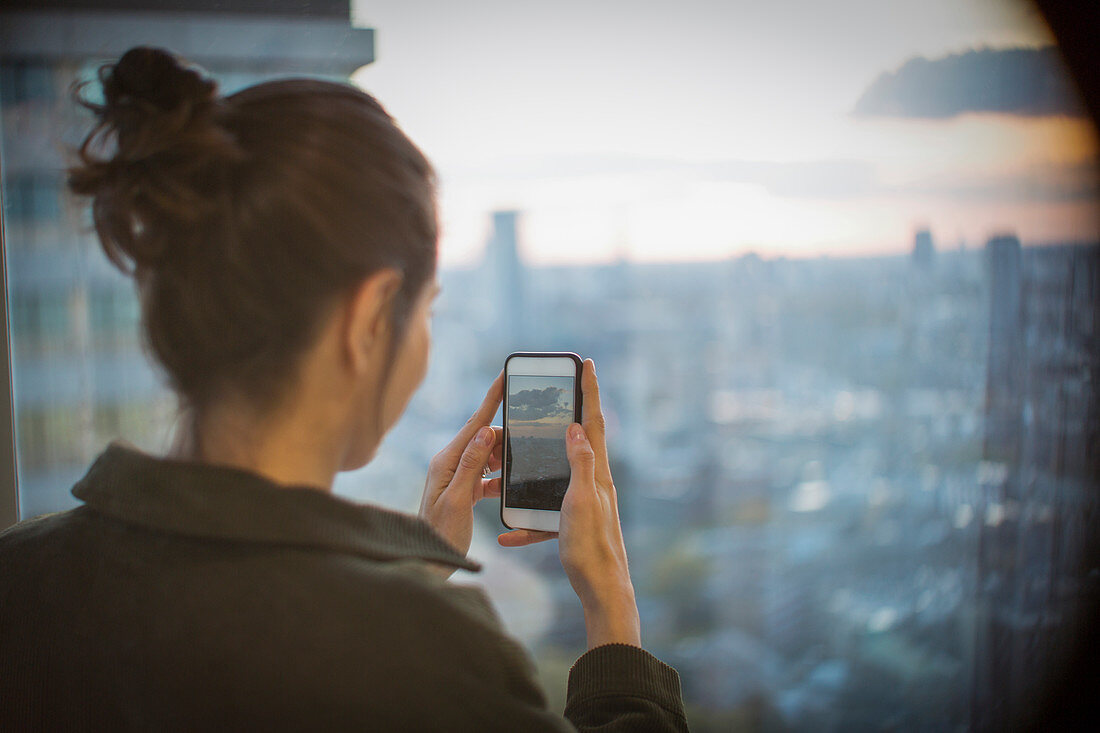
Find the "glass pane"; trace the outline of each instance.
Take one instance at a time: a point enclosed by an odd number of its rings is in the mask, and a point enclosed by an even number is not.
[[[1058,635],[1084,586],[1083,543],[1096,529],[1096,402],[1098,261],[1096,134],[1072,96],[1048,31],[1023,3],[852,2],[773,4],[750,15],[738,3],[443,3],[361,2],[351,12],[383,38],[377,64],[368,32],[353,30],[335,2],[249,15],[28,11],[20,15],[54,45],[0,51],[3,177],[23,517],[70,506],[69,487],[108,441],[120,436],[156,453],[165,447],[175,407],[142,354],[137,305],[129,282],[108,267],[89,232],[87,213],[64,194],[61,147],[76,142],[88,122],[66,97],[70,84],[136,42],[169,45],[209,67],[230,91],[264,77],[310,72],[349,77],[376,95],[438,166],[442,182],[442,294],[435,309],[433,363],[425,383],[370,467],[339,477],[336,490],[349,497],[415,513],[428,460],[461,426],[512,349],[571,350],[596,359],[608,418],[610,450],[647,648],[679,669],[693,729],[982,728],[1026,708],[1035,673],[1060,650]],[[496,545],[497,507],[479,506],[472,555],[506,625],[532,650],[552,700],[561,710],[568,668],[585,647],[582,614],[550,543],[507,552]]]

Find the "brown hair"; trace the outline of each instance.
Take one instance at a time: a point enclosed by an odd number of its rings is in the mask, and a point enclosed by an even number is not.
[[[435,272],[437,231],[434,171],[426,159],[373,97],[350,85],[310,79],[291,79],[262,83],[226,97],[219,96],[215,82],[162,49],[133,48],[115,64],[100,68],[103,104],[80,100],[99,120],[79,150],[79,163],[68,171],[71,190],[91,197],[95,227],[107,257],[124,272],[133,274],[140,293],[145,340],[186,407],[198,409],[227,394],[239,394],[261,407],[278,397],[328,310],[373,271],[391,266],[404,275],[394,303],[392,354],[413,302]]]

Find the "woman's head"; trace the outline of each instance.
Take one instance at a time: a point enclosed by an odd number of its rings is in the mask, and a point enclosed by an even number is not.
[[[391,360],[396,359],[409,317],[435,273],[437,231],[433,173],[428,161],[371,96],[346,84],[300,79],[266,82],[222,98],[212,80],[159,49],[135,48],[100,72],[104,103],[88,104],[100,121],[80,150],[80,163],[69,172],[73,191],[91,197],[96,229],[108,258],[136,278],[141,300],[145,338],[185,406],[199,412],[224,398],[244,399],[257,410],[279,402],[324,320],[374,273],[391,272],[386,298]]]

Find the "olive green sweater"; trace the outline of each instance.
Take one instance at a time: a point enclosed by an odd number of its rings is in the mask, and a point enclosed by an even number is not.
[[[677,672],[638,647],[608,644],[585,653],[570,671],[565,717],[549,710],[529,656],[505,632],[481,589],[444,582],[428,563],[478,570],[418,518],[350,502],[310,488],[282,488],[252,473],[229,468],[154,458],[116,444],[106,450],[72,491],[84,504],[72,510],[25,521],[0,534],[0,730],[468,730],[559,731],[573,728],[621,731],[686,729]]]

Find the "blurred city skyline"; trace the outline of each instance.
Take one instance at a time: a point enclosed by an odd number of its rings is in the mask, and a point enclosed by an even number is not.
[[[1032,244],[1089,241],[1097,238],[1097,135],[1076,108],[1049,31],[1031,4],[1021,0],[885,4],[856,0],[827,5],[788,1],[763,5],[706,1],[584,4],[573,0],[555,4],[353,1],[353,20],[378,31],[377,60],[352,78],[376,96],[436,164],[441,180],[441,256],[444,266],[467,266],[481,259],[491,210],[522,209],[521,254],[531,264],[719,259],[755,251],[763,256],[816,257],[907,252],[915,230],[929,227],[941,248],[980,247],[990,236],[1009,229]]]

